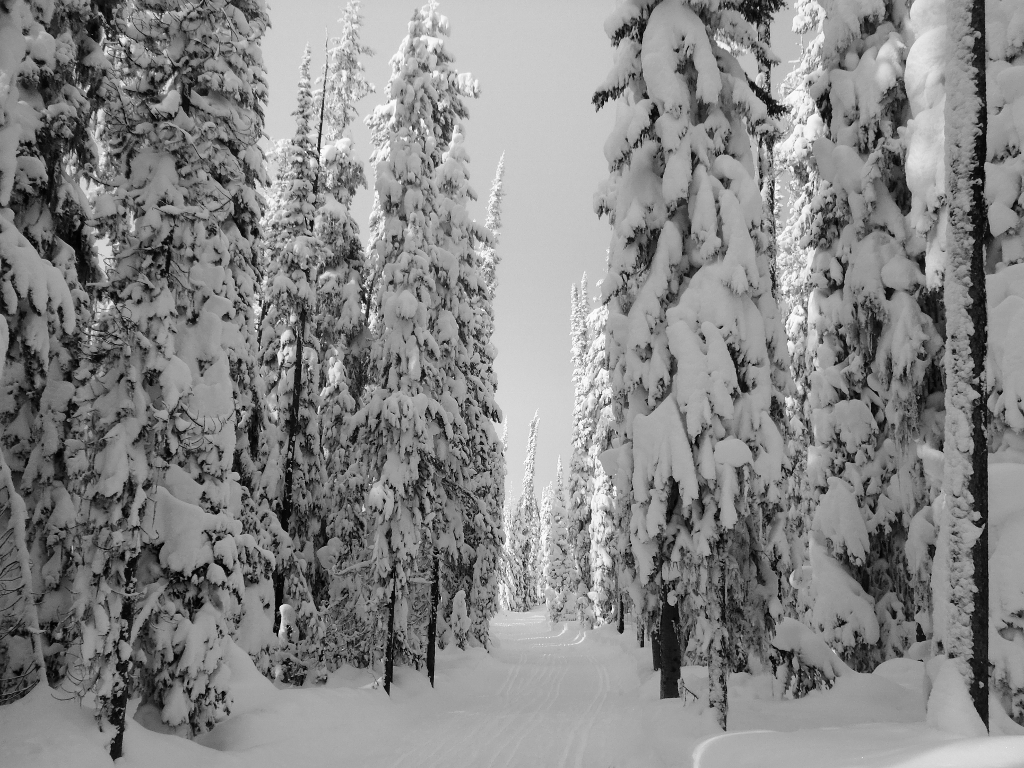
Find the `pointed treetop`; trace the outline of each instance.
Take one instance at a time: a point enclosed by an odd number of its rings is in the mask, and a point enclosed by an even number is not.
[[[524,464],[525,468],[524,483],[524,495],[527,495],[527,489],[532,496],[533,490],[533,483],[535,468],[535,463],[537,444],[537,437],[539,418],[539,411],[535,413],[531,422],[529,432],[527,456]]]
[[[300,72],[298,84],[297,99],[297,104],[296,109],[292,114],[298,119],[308,118],[309,112],[309,107],[312,103],[312,94],[310,73],[311,57],[311,49],[308,42],[305,47],[302,59],[300,65]]]
[[[492,232],[495,246],[497,246],[501,224],[501,208],[504,195],[503,189],[504,161],[505,156],[504,151],[500,158],[490,192],[487,209],[486,227]]]
[[[355,104],[369,94],[375,92],[375,86],[366,79],[365,69],[359,57],[374,55],[374,51],[360,41],[362,23],[361,0],[349,0],[341,18],[342,30],[340,37],[330,40],[328,56],[328,71],[325,84],[327,100],[326,139],[333,142],[341,137],[358,116]]]

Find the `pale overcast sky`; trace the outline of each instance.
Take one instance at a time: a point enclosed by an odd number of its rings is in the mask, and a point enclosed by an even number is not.
[[[612,65],[612,49],[603,29],[604,19],[617,3],[609,0],[441,0],[440,11],[451,20],[449,47],[460,71],[472,73],[480,82],[482,96],[471,105],[466,132],[473,185],[480,199],[473,212],[480,221],[500,154],[506,153],[505,194],[496,318],[498,401],[509,421],[509,488],[517,495],[521,486],[529,422],[535,410],[540,412],[537,470],[537,495],[554,477],[559,454],[567,468],[571,451],[573,399],[569,353],[569,290],[587,272],[593,296],[604,269],[610,228],[593,214],[593,193],[608,170],[601,151],[612,124],[613,106],[596,113],[589,99]],[[271,0],[271,29],[263,46],[271,91],[266,130],[275,140],[293,135],[297,72],[305,43],[312,45],[314,71],[322,70],[325,32],[336,36],[345,0]],[[391,59],[405,35],[416,0],[363,0],[363,41],[376,52],[363,62],[377,90],[359,105],[362,117],[385,99]],[[357,196],[353,212],[365,238],[372,198],[367,190]],[[357,154],[367,163],[370,150],[368,133],[361,122],[353,133]],[[784,61],[795,57],[794,38],[778,30],[774,36],[787,45],[777,49]],[[373,171],[368,165],[365,172],[372,186]]]

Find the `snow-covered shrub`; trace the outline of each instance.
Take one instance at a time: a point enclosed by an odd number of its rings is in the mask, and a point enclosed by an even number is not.
[[[777,624],[772,645],[782,663],[776,662],[775,676],[781,686],[784,696],[798,699],[810,691],[831,688],[836,678],[850,672],[849,668],[828,645],[821,636],[802,623],[790,617],[785,617]]]

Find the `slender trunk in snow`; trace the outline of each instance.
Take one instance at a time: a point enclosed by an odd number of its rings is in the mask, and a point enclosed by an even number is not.
[[[681,666],[681,660],[676,629],[679,614],[678,609],[678,604],[669,604],[667,589],[663,589],[660,622],[657,642],[652,641],[652,648],[656,646],[660,652],[660,698],[679,698],[679,681]]]
[[[618,603],[618,616],[617,631],[620,635],[624,633],[624,598],[620,595]]]
[[[130,679],[131,655],[119,649],[131,649],[131,639],[134,623],[134,594],[136,586],[136,576],[138,556],[136,555],[127,562],[124,575],[126,588],[121,606],[121,628],[118,646],[119,650],[114,681],[114,690],[112,698],[111,724],[116,732],[110,746],[110,757],[114,762],[123,755],[123,738],[126,727],[126,711],[130,692],[128,683]]]
[[[388,629],[386,641],[384,687],[385,691],[389,696],[394,670],[395,640],[395,634],[394,630],[397,588],[397,585],[394,578],[392,578],[392,592],[390,600],[389,609]]]
[[[437,614],[440,594],[439,585],[439,560],[438,553],[435,547],[433,554],[433,569],[428,630],[426,663],[430,685],[434,688],[435,657]]]
[[[985,263],[987,209],[984,195],[987,121],[986,90],[985,0],[949,0],[947,4],[947,40],[945,138],[949,210],[944,296],[946,312],[946,412],[945,461],[943,487],[946,505],[939,545],[948,558],[948,568],[938,572],[949,579],[943,590],[948,600],[938,638],[943,650],[957,661],[980,717],[988,726],[988,468],[987,431],[988,411],[985,399],[985,362],[987,342]]]
[[[22,597],[25,607],[25,622],[32,639],[33,657],[38,668],[39,682],[46,682],[46,668],[36,598],[33,591],[31,561],[28,547],[27,536],[28,513],[25,502],[16,489],[10,469],[2,455],[0,455],[0,486],[7,494],[10,511],[10,526],[13,531],[15,545],[22,582]],[[0,376],[3,372],[3,360],[0,360]],[[0,331],[6,332],[6,327],[0,325]]]
[[[725,587],[725,577],[723,565],[724,542],[720,539],[712,546],[708,592],[709,623],[712,633],[712,637],[708,655],[709,689],[709,703],[721,728],[726,729],[728,702],[727,690],[728,666],[726,655],[726,627],[724,619]]]

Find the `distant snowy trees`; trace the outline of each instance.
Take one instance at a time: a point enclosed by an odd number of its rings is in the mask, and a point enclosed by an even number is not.
[[[544,582],[544,597],[549,621],[554,622],[576,617],[576,591],[578,580],[578,572],[573,558],[574,540],[570,527],[570,520],[567,507],[562,466],[559,460],[555,481],[545,489],[541,513],[547,520],[545,546],[543,554]]]
[[[539,551],[541,543],[541,516],[535,493],[534,484],[539,415],[535,413],[530,426],[522,490],[516,503],[510,506],[503,557],[503,576],[507,598],[506,609],[513,611],[527,611],[538,603],[538,568],[542,555]]]
[[[313,80],[308,49],[300,73],[294,137],[273,150],[276,178],[270,181],[261,147],[267,96],[260,46],[269,20],[263,4],[229,0],[193,4],[143,1],[32,3],[13,0],[0,9],[0,635],[0,704],[15,699],[39,681],[68,686],[93,701],[113,758],[121,756],[129,698],[141,698],[138,718],[189,737],[209,729],[231,711],[226,663],[232,641],[251,654],[260,670],[290,683],[319,680],[343,661],[366,666],[396,654],[418,665],[441,607],[443,626],[459,646],[489,643],[488,622],[497,610],[504,529],[505,447],[498,438],[493,343],[498,238],[472,219],[463,100],[477,95],[476,82],[456,71],[444,46],[449,24],[432,2],[415,13],[389,85],[388,102],[373,116],[378,206],[371,249],[365,251],[349,206],[366,177],[349,135],[359,101],[374,90],[363,70],[360,2],[348,1],[339,37],[329,41],[323,76]],[[500,227],[502,163],[487,212],[489,226]]]

